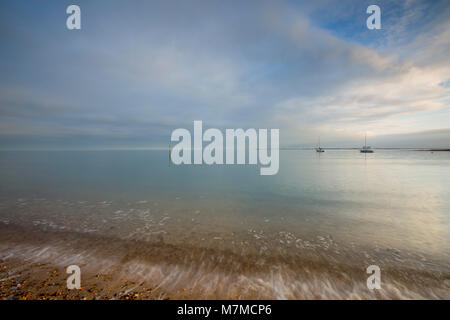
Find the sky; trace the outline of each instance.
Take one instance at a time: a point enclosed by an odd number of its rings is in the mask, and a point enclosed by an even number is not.
[[[357,147],[363,145],[365,133],[372,147],[421,147],[450,148],[450,1],[445,1],[205,1],[143,1],[94,1],[74,0],[43,1],[15,0],[0,2],[0,149],[145,148],[167,147],[172,131],[178,128],[193,129],[193,120],[202,120],[205,128],[275,128],[280,130],[280,146],[315,147],[319,136],[323,147]],[[381,30],[370,30],[366,27],[367,7],[376,3],[381,9]],[[68,30],[66,9],[71,3],[81,7],[81,30]]]

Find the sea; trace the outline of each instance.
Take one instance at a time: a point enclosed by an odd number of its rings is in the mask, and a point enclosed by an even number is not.
[[[328,150],[324,152],[294,150],[280,150],[279,173],[272,176],[261,176],[258,165],[175,165],[169,161],[168,150],[6,151],[0,151],[0,259],[15,259],[48,262],[61,267],[75,264],[91,272],[113,272],[121,277],[149,283],[171,298],[184,297],[195,299],[450,299],[450,152],[399,150],[377,150],[371,154],[363,154],[356,150]],[[368,288],[369,265],[380,269],[380,289]]]

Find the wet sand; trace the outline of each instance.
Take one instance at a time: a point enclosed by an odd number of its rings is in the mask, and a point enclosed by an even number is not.
[[[0,300],[107,300],[111,299],[128,300],[144,299],[148,300],[159,299],[170,299],[167,295],[157,295],[152,292],[153,288],[146,287],[141,284],[123,279],[112,279],[111,274],[83,274],[83,285],[78,291],[77,289],[69,290],[65,284],[68,275],[65,273],[65,269],[51,264],[43,263],[29,263],[19,260],[8,259],[0,261],[0,270],[3,276],[8,276],[0,281]]]

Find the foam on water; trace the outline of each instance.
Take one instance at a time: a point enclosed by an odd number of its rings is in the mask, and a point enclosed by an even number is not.
[[[450,285],[444,280],[450,277],[448,273],[436,273],[394,266],[395,259],[400,253],[384,255],[382,289],[374,292],[367,289],[364,265],[371,263],[373,253],[362,251],[360,257],[365,262],[352,264],[346,260],[349,255],[355,259],[355,253],[350,253],[344,247],[330,252],[330,247],[339,247],[330,236],[317,236],[316,240],[304,240],[289,232],[280,232],[276,234],[279,244],[270,246],[274,239],[267,233],[250,229],[247,233],[250,237],[246,240],[239,241],[238,247],[226,246],[222,249],[209,246],[177,246],[159,241],[155,242],[138,240],[131,235],[125,239],[113,238],[105,238],[85,230],[81,233],[53,228],[51,232],[41,227],[52,223],[39,223],[28,230],[18,226],[4,225],[0,245],[0,260],[18,259],[27,263],[49,263],[63,268],[73,264],[79,265],[85,272],[112,274],[118,279],[126,279],[146,284],[160,291],[161,297],[165,295],[176,297],[179,292],[183,292],[183,297],[206,299],[222,299],[226,298],[247,299],[346,299],[401,298],[407,299],[450,298]],[[265,241],[257,253],[252,249],[253,241],[257,243]],[[229,240],[213,235],[212,240],[222,243]],[[160,230],[156,232],[166,235],[168,231]],[[255,234],[264,238],[254,238]],[[27,236],[16,236],[21,233]],[[377,261],[383,261],[380,256]]]

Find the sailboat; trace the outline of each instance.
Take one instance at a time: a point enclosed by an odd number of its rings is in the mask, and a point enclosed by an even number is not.
[[[367,136],[367,133],[365,136],[365,143],[364,145],[360,150],[361,153],[374,153],[374,152],[370,146],[367,146],[366,140]]]
[[[315,148],[316,152],[323,153],[321,152],[325,152],[325,151],[324,149],[320,147],[320,136],[318,142],[318,146],[319,147]]]

